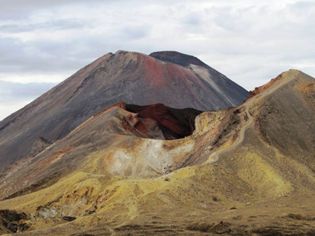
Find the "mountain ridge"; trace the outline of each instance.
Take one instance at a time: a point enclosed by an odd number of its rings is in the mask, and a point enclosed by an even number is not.
[[[17,165],[17,170],[2,179],[0,187],[2,200],[6,193],[15,193],[5,200],[0,201],[0,209],[9,209],[5,213],[25,215],[23,219],[13,221],[26,235],[59,234],[63,235],[81,233],[101,235],[111,232],[122,234],[182,234],[200,235],[200,233],[249,235],[254,234],[262,235],[287,233],[293,235],[299,234],[303,235],[312,234],[315,226],[314,216],[315,168],[314,144],[315,94],[315,80],[304,73],[294,70],[290,70],[278,76],[257,93],[235,108],[204,112],[196,117],[194,132],[189,136],[179,139],[167,140],[144,138],[133,132],[139,120],[149,118],[136,114],[147,108],[131,107],[132,112],[126,110],[126,106],[120,103],[90,118],[29,163]],[[146,123],[156,135],[155,123],[150,122]],[[126,130],[126,118],[131,119]],[[3,232],[10,232],[4,227],[0,227]],[[3,212],[4,222],[9,221]]]

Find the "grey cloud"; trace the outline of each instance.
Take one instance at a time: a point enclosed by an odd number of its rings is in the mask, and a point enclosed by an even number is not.
[[[314,48],[315,40],[315,3],[311,1],[303,1],[281,0],[274,3],[266,3],[256,0],[241,0],[237,1],[223,0],[176,1],[170,0],[163,0],[159,1],[127,0],[104,1],[98,0],[87,1],[79,0],[30,0],[26,1],[16,0],[6,1],[0,0],[0,72],[8,74],[47,74],[56,73],[63,74],[73,72],[100,56],[110,51],[114,52],[120,49],[148,53],[159,50],[176,50],[197,56],[211,66],[217,69],[245,87],[250,89],[265,82],[279,73],[292,67],[303,70],[311,74],[315,74]]]
[[[196,26],[200,25],[202,20],[201,17],[200,17],[198,12],[194,12],[196,13],[191,13],[185,16],[183,20],[183,23],[189,25],[196,27]]]
[[[130,27],[125,27],[120,33],[125,35],[128,39],[138,39],[146,37],[149,33],[150,31],[150,27],[148,26],[128,26]]]
[[[3,73],[23,73],[27,72],[40,73],[40,72],[53,73],[70,70],[77,67],[74,64],[78,63],[81,60],[72,58],[72,57],[65,54],[65,50],[70,48],[71,44],[49,43],[41,42],[36,45],[19,41],[19,40],[7,38],[0,38],[0,71]]]
[[[295,11],[300,13],[305,14],[305,10],[307,14],[308,10],[309,11],[313,10],[315,7],[315,5],[314,1],[300,1],[290,4],[290,7],[292,11]]]
[[[85,0],[53,0],[55,1],[47,0],[29,0],[25,1],[17,0],[9,0],[11,1],[4,0],[0,0],[0,6],[1,6],[0,10],[1,16],[0,18],[8,19],[13,18],[17,18],[22,19],[26,16],[35,11],[38,10],[57,7],[68,5],[79,4],[86,2]],[[89,4],[97,3],[98,2],[103,2],[100,0],[89,0]],[[113,2],[111,1],[106,1],[109,2]]]
[[[54,84],[50,83],[28,83],[26,84],[9,82],[5,81],[0,81],[0,103],[2,103],[8,101],[24,101],[30,99],[32,99],[40,95],[49,89],[53,87]]]
[[[12,23],[13,22],[9,23],[0,24],[0,32],[5,33],[18,33],[29,32],[43,29],[56,30],[60,30],[75,29],[85,27],[81,23],[76,20],[72,19],[57,19],[51,21],[39,23],[31,23],[20,21]]]
[[[0,19],[23,19],[28,16],[34,12],[41,10],[52,10],[56,8],[65,7],[71,7],[81,5],[85,6],[87,10],[92,7],[96,7],[99,5],[105,5],[109,7],[113,5],[125,6],[139,4],[143,4],[141,0],[88,0],[90,1],[82,0],[24,0],[0,0]],[[164,4],[167,2],[173,2],[170,0],[160,2],[162,3],[157,3],[157,1],[151,0],[147,0],[146,3],[149,4]]]

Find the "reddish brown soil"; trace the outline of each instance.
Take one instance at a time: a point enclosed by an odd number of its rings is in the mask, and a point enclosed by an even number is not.
[[[196,116],[202,112],[192,109],[175,109],[167,107],[162,104],[158,104],[145,106],[129,105],[128,103],[125,107],[125,109],[133,113],[137,113],[140,118],[149,118],[156,121],[159,127],[162,131],[166,139],[181,138],[190,135],[194,130],[194,121]]]
[[[255,89],[251,91],[250,92],[250,96],[248,98],[252,97],[265,91],[278,81],[282,78],[282,74],[280,74],[280,75],[272,79],[267,83],[261,86],[257,87],[255,87]]]

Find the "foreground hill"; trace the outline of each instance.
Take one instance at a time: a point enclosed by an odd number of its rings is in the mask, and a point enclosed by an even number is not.
[[[36,158],[17,163],[1,180],[0,223],[2,232],[24,231],[23,235],[124,235],[128,234],[137,235],[149,234],[160,235],[176,234],[217,235],[315,235],[315,213],[315,80],[302,72],[291,70],[283,73],[269,83],[253,91],[250,98],[237,107],[219,111],[205,112],[196,117],[194,133],[184,138],[172,140],[152,139],[147,138],[164,138],[175,130],[182,130],[173,127],[189,127],[189,119],[177,119],[173,109],[143,107],[118,104],[92,116],[62,139],[56,142],[40,153]],[[161,116],[143,114],[152,114],[152,110],[164,111],[169,122],[161,122]],[[186,116],[190,117],[196,113],[192,111],[185,111]]]
[[[82,69],[65,81],[22,109],[0,122],[0,171],[16,161],[27,158],[31,158],[59,139],[64,137],[80,124],[94,114],[122,101],[128,104],[147,105],[162,103],[174,108],[193,108],[199,110],[209,110],[225,108],[240,104],[248,95],[248,92],[221,74],[194,57],[176,52],[157,52],[150,56],[133,52],[119,51],[115,54],[109,53]]]

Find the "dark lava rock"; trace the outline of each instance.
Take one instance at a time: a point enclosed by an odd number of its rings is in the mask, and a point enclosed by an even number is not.
[[[13,233],[19,232],[27,230],[30,226],[27,224],[23,222],[20,222],[20,221],[28,219],[28,216],[23,212],[20,213],[12,210],[0,210],[0,224],[1,224],[9,231]]]
[[[77,218],[76,217],[70,216],[63,216],[63,218],[62,216],[63,220],[68,221],[73,221]]]

